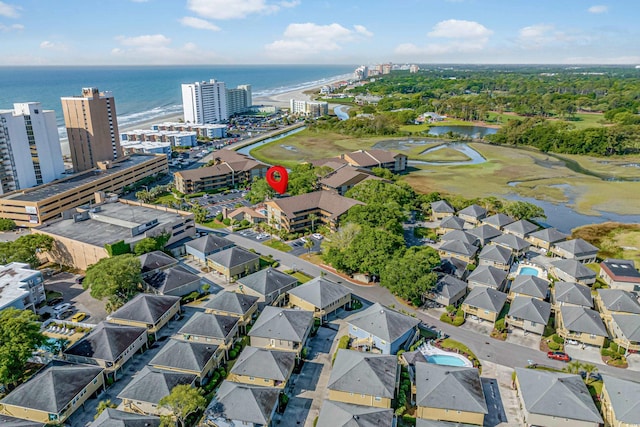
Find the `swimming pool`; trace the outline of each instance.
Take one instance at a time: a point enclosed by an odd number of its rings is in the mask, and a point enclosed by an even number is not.
[[[538,270],[536,268],[528,267],[521,267],[518,272],[519,275],[524,275],[539,276]]]
[[[428,356],[427,355],[426,360],[430,363],[441,365],[454,366],[467,366],[468,364],[463,360],[459,357],[451,355],[437,354],[432,355]]]

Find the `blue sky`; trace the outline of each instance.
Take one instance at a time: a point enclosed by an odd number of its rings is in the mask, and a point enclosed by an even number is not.
[[[544,63],[640,64],[640,0],[553,0],[339,0],[0,0],[0,65],[119,65],[270,64],[361,64],[385,62],[442,63]]]

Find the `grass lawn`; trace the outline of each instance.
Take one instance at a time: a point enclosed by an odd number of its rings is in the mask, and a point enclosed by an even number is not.
[[[296,278],[300,284],[306,283],[307,282],[313,278],[304,273],[299,271],[298,271],[294,273],[289,274],[292,276]]]
[[[172,193],[169,193],[164,195],[157,198],[153,203],[154,204],[158,204],[169,205],[170,203],[174,203],[178,202],[178,198],[177,200]]]
[[[292,250],[292,248],[288,245],[280,241],[280,240],[271,239],[264,242],[262,243],[265,245],[277,250],[284,252],[288,252]]]
[[[456,162],[467,161],[471,160],[469,157],[460,151],[453,148],[445,147],[430,152],[421,156],[421,159],[428,161],[439,162]]]
[[[227,226],[222,223],[217,221],[218,220],[213,219],[213,220],[205,222],[199,223],[200,225],[211,228],[216,229],[226,228]]]
[[[551,118],[547,120],[562,121],[571,124],[578,130],[586,128],[601,127],[605,125],[604,120],[604,113],[576,113],[572,119],[567,119],[565,120],[557,118]],[[493,111],[488,113],[487,123],[492,124],[505,124],[511,120],[523,120],[528,117],[510,113],[498,113]]]
[[[45,289],[46,299],[46,301],[49,301],[55,298],[62,297],[63,294],[60,292],[48,290]]]
[[[628,259],[633,260],[640,265],[640,224],[626,224],[609,222],[601,224],[580,227],[574,230],[573,235],[574,238],[581,238],[591,243],[600,248],[599,256],[602,258],[607,258]]]
[[[461,353],[465,353],[469,355],[478,360],[474,353],[465,345],[461,343],[450,338],[445,338],[441,343],[442,347],[448,349],[453,350],[457,350]]]
[[[322,259],[321,255],[316,253],[313,253],[309,254],[304,254],[300,256],[300,258],[317,265],[324,264],[324,262]]]

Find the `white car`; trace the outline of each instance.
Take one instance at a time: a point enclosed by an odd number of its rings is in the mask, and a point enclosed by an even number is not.
[[[305,237],[301,237],[300,240],[301,241],[304,243],[305,243],[309,240]]]
[[[263,233],[256,235],[256,239],[259,240],[265,239],[269,237],[269,235],[264,233]]]
[[[324,236],[322,234],[318,233],[314,233],[313,235],[312,233],[312,237],[318,240],[322,240]]]
[[[72,305],[69,303],[63,303],[54,307],[54,312],[58,313],[70,308]]]

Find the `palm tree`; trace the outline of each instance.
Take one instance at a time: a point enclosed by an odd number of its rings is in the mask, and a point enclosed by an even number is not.
[[[582,370],[583,366],[581,362],[576,360],[575,360],[568,363],[563,370],[568,373],[575,374],[577,374]]]
[[[586,363],[582,365],[582,370],[585,372],[586,376],[585,380],[588,384],[591,377],[591,375],[597,372],[598,368],[594,365],[592,364]]]
[[[308,250],[308,252],[309,254],[311,250],[314,246],[314,242],[309,238],[305,241],[303,246]]]
[[[311,222],[311,226],[312,232],[315,232],[314,227],[315,229],[315,222],[318,218],[318,216],[316,214],[312,213],[308,215],[308,218]]]

